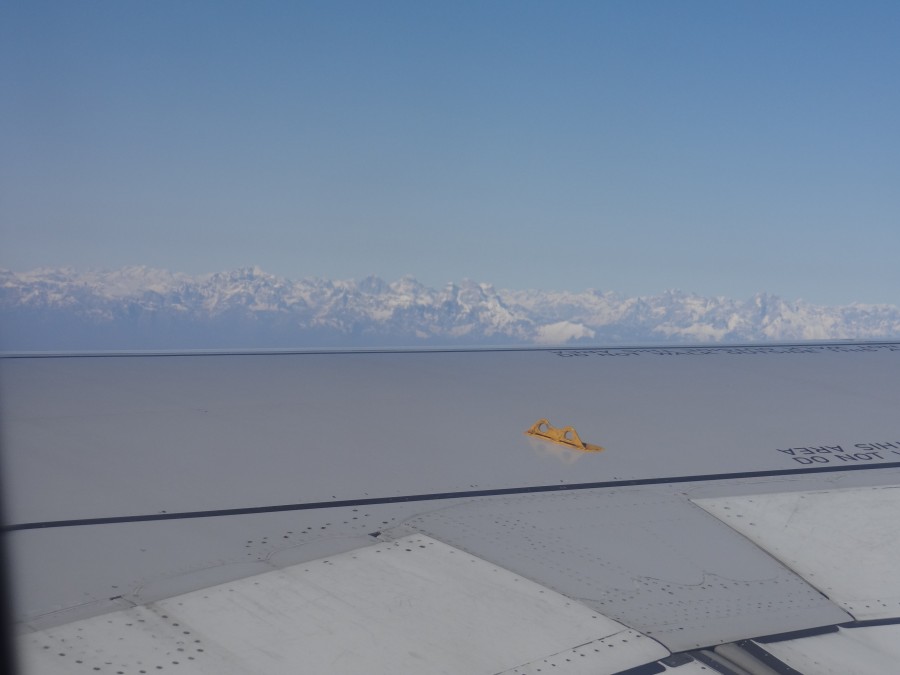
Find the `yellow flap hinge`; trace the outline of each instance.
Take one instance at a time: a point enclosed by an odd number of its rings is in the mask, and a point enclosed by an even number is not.
[[[572,448],[586,452],[601,452],[605,448],[595,445],[584,443],[580,438],[574,427],[568,426],[559,428],[555,427],[546,419],[539,420],[526,431],[525,434],[566,446]]]

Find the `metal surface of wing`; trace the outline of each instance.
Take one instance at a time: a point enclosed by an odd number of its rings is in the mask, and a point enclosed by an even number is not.
[[[703,672],[885,672],[900,611],[900,591],[891,572],[899,538],[900,430],[898,423],[900,344],[418,352],[8,356],[0,359],[5,488],[23,664],[33,673],[280,672],[299,667],[311,672]],[[559,420],[605,451],[588,453],[522,434],[537,419]],[[820,654],[852,654],[849,670],[816,670]]]

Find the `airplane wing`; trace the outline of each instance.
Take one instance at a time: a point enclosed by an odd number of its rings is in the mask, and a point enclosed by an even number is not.
[[[66,355],[0,358],[6,511],[21,668],[26,673],[557,673],[894,673],[900,656],[900,429],[900,343],[655,348]]]

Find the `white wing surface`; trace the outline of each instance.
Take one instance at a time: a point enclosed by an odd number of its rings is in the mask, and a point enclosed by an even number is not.
[[[669,348],[315,353],[39,355],[0,358],[6,506],[22,670],[27,673],[657,673],[887,673],[900,658],[900,584],[893,568],[900,550],[900,343]],[[588,452],[523,433],[541,419],[576,429],[577,438],[603,451]]]

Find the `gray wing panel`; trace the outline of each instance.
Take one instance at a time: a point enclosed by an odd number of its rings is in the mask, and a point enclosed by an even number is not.
[[[850,620],[850,616],[799,577],[741,536],[687,500],[684,495],[644,489],[496,498],[450,507],[412,519],[407,525],[550,587],[656,639],[674,652],[732,641],[746,636],[781,632]]]

